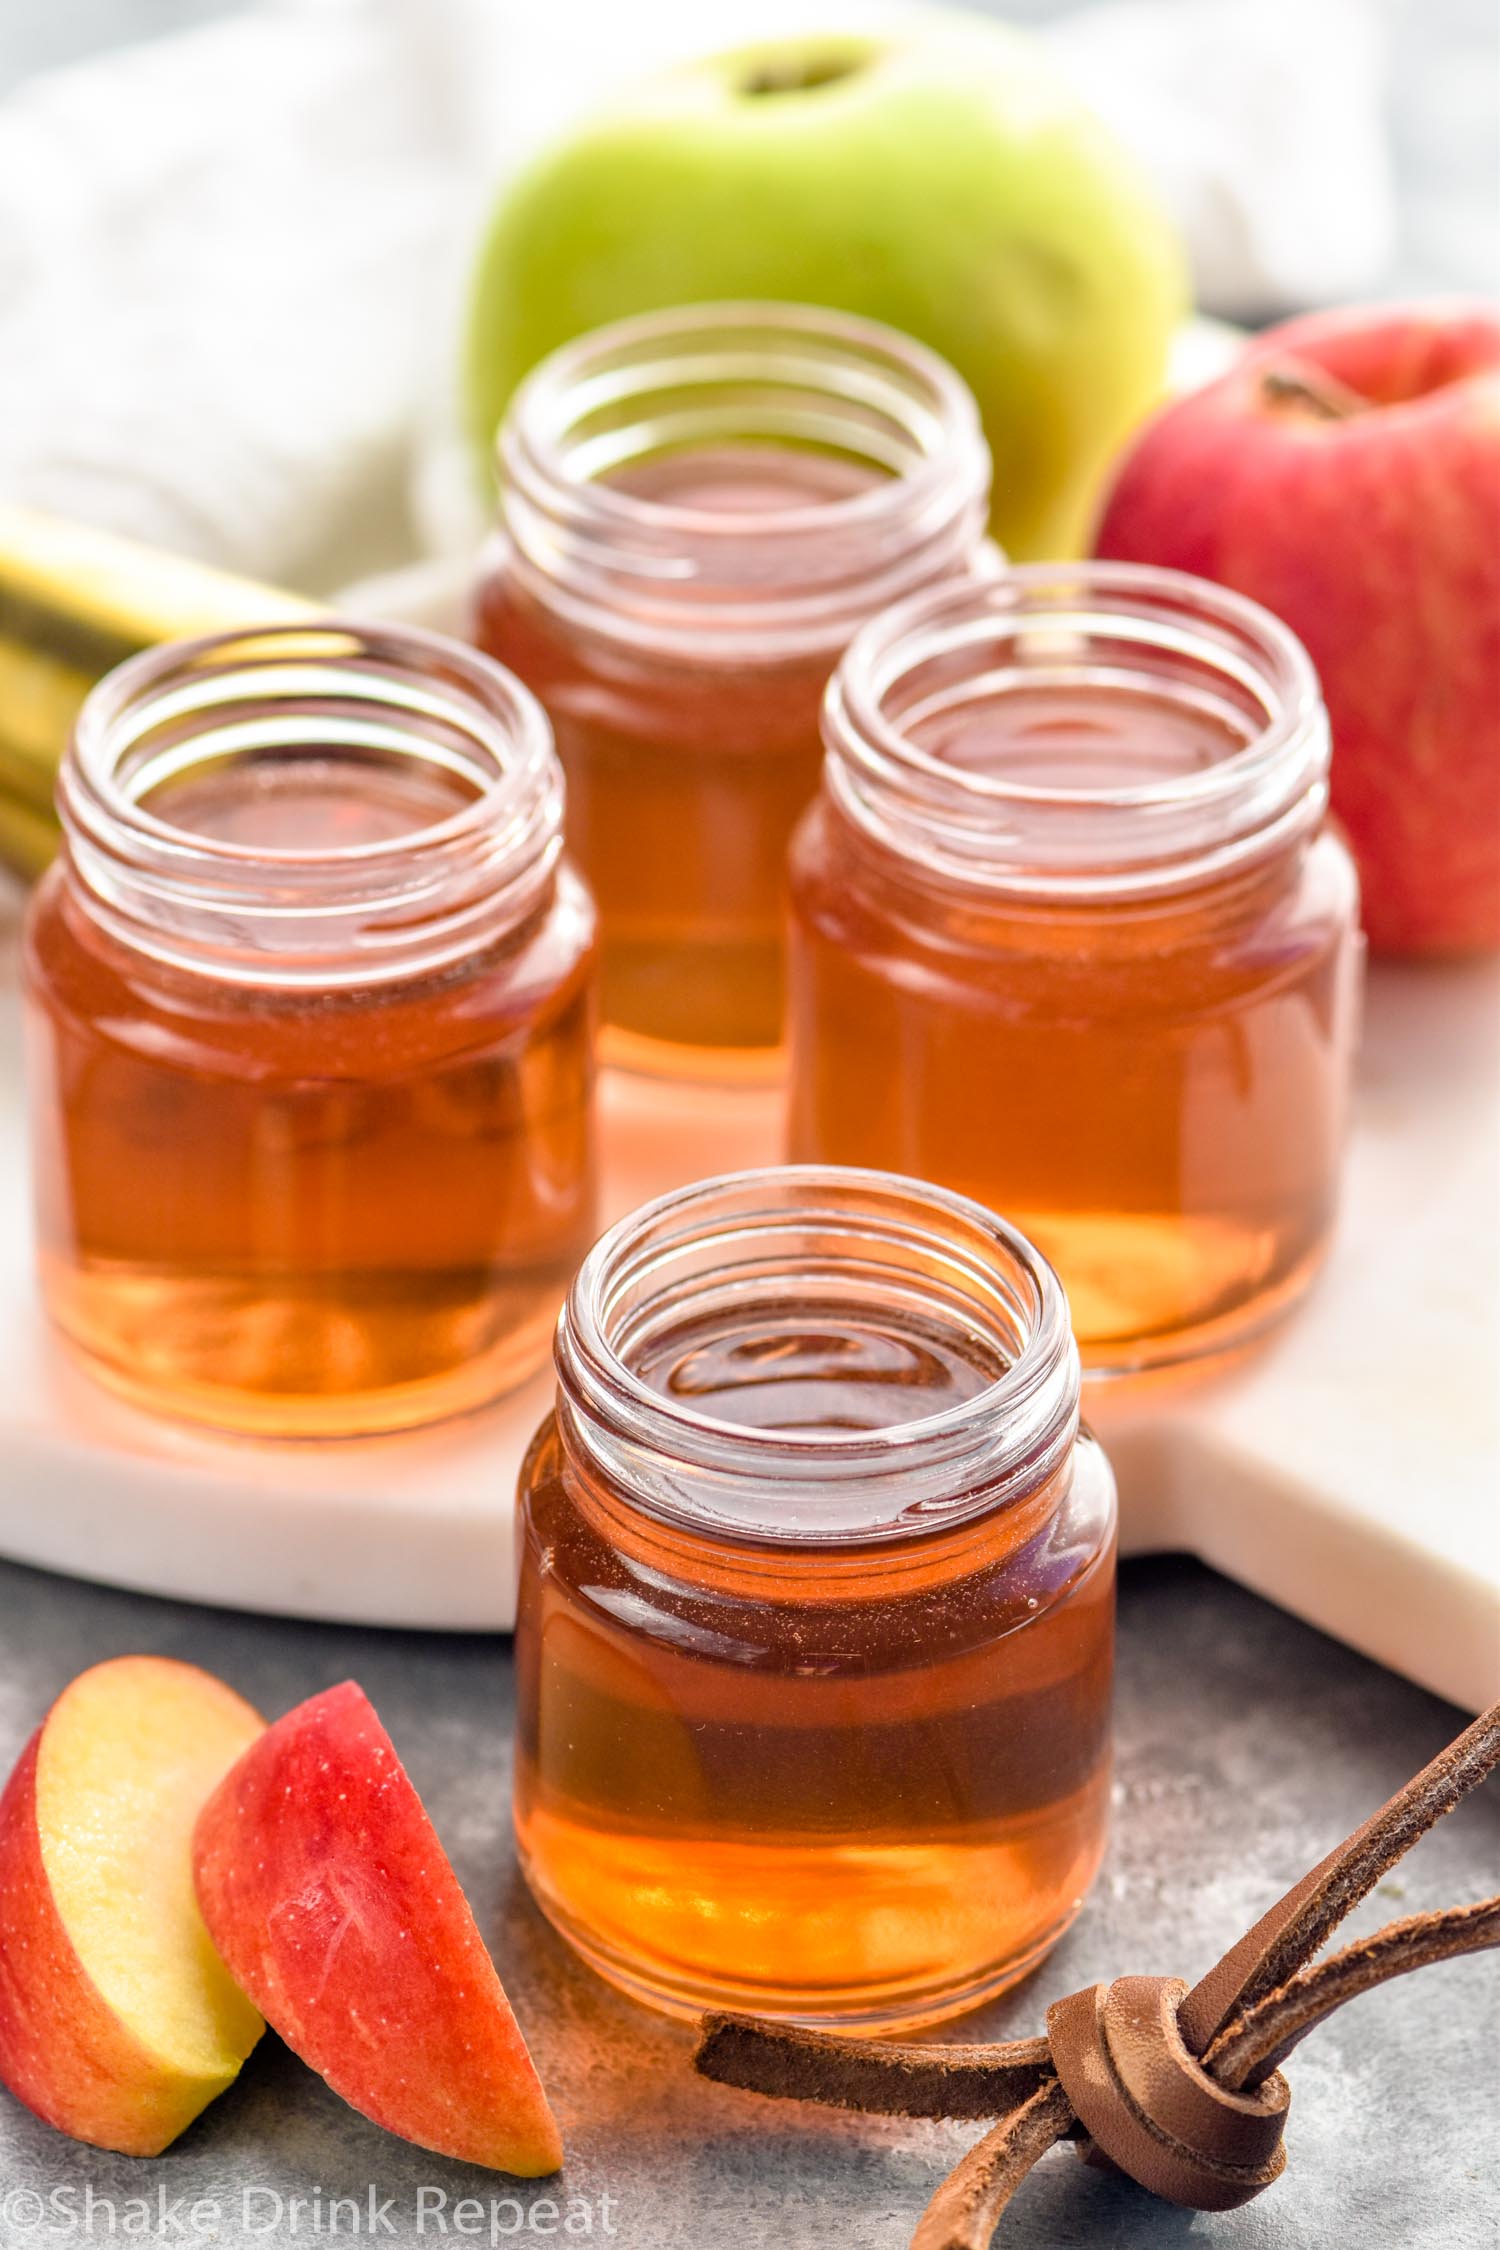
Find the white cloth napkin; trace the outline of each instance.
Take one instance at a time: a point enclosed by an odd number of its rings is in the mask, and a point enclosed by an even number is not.
[[[263,0],[240,17],[32,80],[0,107],[0,491],[318,594],[471,536],[471,486],[451,430],[458,309],[476,234],[494,186],[546,137],[607,91],[678,56],[799,24],[871,20],[869,0],[372,0]],[[1202,305],[1243,317],[1359,290],[1379,271],[1389,247],[1390,191],[1379,119],[1380,63],[1366,9],[1346,0],[1103,0],[1049,35],[1081,88],[1152,169],[1188,238]]]

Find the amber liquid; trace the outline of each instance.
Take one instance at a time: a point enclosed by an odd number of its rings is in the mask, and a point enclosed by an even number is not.
[[[340,991],[266,990],[166,967],[113,942],[85,917],[58,867],[43,882],[28,925],[29,1063],[36,1122],[41,1279],[50,1314],[100,1378],[152,1408],[262,1434],[317,1435],[393,1429],[480,1403],[539,1364],[567,1281],[592,1232],[593,1161],[589,1120],[592,914],[576,878],[564,870],[553,898],[492,951],[453,970]],[[268,847],[374,843],[409,832],[457,808],[451,785],[428,768],[407,775],[302,759],[212,770],[157,794],[149,808],[195,834]]]
[[[502,549],[480,586],[475,637],[534,690],[550,715],[568,782],[567,838],[599,904],[602,936],[602,1009],[608,1058],[654,1071],[720,1077],[769,1068],[784,1033],[786,852],[795,823],[815,793],[821,761],[818,718],[821,695],[839,649],[750,663],[661,653],[579,627],[537,601],[509,569]],[[878,481],[879,471],[851,461],[790,449],[745,446],[665,455],[608,480],[638,497],[716,517],[764,514],[842,500]],[[708,633],[713,602],[731,598],[731,589],[698,584]],[[796,587],[777,583],[775,549],[766,557],[771,591],[791,596]]]
[[[862,840],[831,805],[810,814],[793,849],[791,1158],[884,1167],[960,1189],[1006,1215],[1049,1257],[1063,1279],[1086,1366],[1120,1374],[1230,1349],[1294,1300],[1317,1266],[1333,1223],[1355,1023],[1360,953],[1353,872],[1340,838],[1328,831],[1297,852],[1157,901],[1034,906],[948,886]],[[1008,696],[1003,715],[934,725],[927,748],[1020,781],[1105,785],[1209,762],[1240,745],[1208,720],[1142,697],[1083,692],[1071,698]]]
[[[1072,1919],[1098,1865],[1106,1824],[1113,1598],[1108,1471],[1084,1439],[1066,1493],[1058,1483],[969,1528],[880,1546],[854,1539],[788,1553],[652,1527],[564,1450],[554,1422],[544,1429],[524,1474],[516,1821],[526,1875],[546,1912],[598,1970],[646,2000],[682,2014],[724,2005],[873,2031],[933,2020],[979,2000],[1026,1972]],[[657,1389],[719,1419],[766,1431],[882,1429],[972,1396],[994,1370],[907,1320],[856,1320],[808,1302],[767,1318],[658,1336],[640,1370]],[[817,1532],[818,1495],[776,1500],[789,1524]]]

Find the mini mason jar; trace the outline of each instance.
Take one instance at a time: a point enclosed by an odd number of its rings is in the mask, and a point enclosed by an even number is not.
[[[26,939],[30,1084],[42,1291],[53,1321],[95,1374],[145,1405],[242,1430],[304,1436],[389,1429],[476,1405],[533,1368],[592,1224],[591,999],[595,915],[585,887],[561,857],[562,784],[545,717],[529,693],[485,657],[426,633],[319,621],[171,645],[130,660],[96,687],[81,712],[59,785],[65,848],[33,898]]]
[[[1353,862],[1326,816],[1329,733],[1316,679],[1300,643],[1254,603],[1187,575],[1115,564],[1043,565],[917,598],[871,624],[848,651],[825,705],[825,787],[792,848],[791,1154],[910,1170],[1005,1209],[1058,1268],[1088,1371],[1112,1375],[1194,1358],[1240,1344],[1295,1300],[1320,1261],[1334,1217],[1355,1037],[1361,945]]]
[[[574,1282],[556,1338],[557,1404],[522,1469],[515,1822],[526,1876],[543,1910],[594,1967],[645,2001],[682,2014],[716,2006],[875,2031],[932,2020],[980,2001],[1029,1970],[1074,1917],[1098,1866],[1106,1828],[1114,1582],[1114,1483],[1105,1457],[1079,1425],[1079,1364],[1058,1279],[1014,1229],[979,1206],[928,1185],[872,1172],[810,1167],[749,1172],[700,1183],[643,1207],[600,1240]]]
[[[708,1077],[763,1075],[774,1069],[783,1032],[786,849],[794,823],[817,789],[819,698],[853,631],[890,602],[963,567],[983,549],[990,463],[972,397],[948,366],[908,338],[866,321],[795,305],[742,304],[662,312],[602,329],[550,357],[519,390],[499,436],[500,527],[484,561],[476,637],[535,690],[551,715],[569,784],[569,840],[600,902],[605,1055],[637,1068]]]

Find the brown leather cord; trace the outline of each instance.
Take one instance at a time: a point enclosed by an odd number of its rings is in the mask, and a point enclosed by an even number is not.
[[[1500,1763],[1500,1705],[1495,1705],[1283,1897],[1194,1988],[1165,1977],[1128,1977],[1074,1994],[1049,2008],[1047,2038],[978,2045],[883,2045],[726,2016],[706,2018],[695,2065],[705,2077],[764,2093],[913,2116],[1001,2119],[939,2187],[913,2238],[912,2250],[987,2250],[1004,2210],[1034,2164],[1058,2140],[1073,2138],[1089,2160],[1113,2166],[1172,2203],[1205,2210],[1235,2208],[1272,2183],[1286,2167],[1282,2136],[1290,2093],[1278,2066],[1308,2031],[1352,1997],[1417,1968],[1500,1945],[1500,1898],[1398,1921],[1315,1965],[1308,1965],[1338,1923],[1424,1833]]]
[[[1179,2018],[1184,2039],[1193,2052],[1201,2055],[1231,2018],[1280,1985],[1318,1951],[1336,1926],[1430,1827],[1455,1806],[1500,1761],[1500,1705],[1495,1705],[1472,1724],[1360,1828],[1288,1892],[1185,1998]]]
[[[1048,2029],[1055,2070],[1096,2152],[1165,2200],[1199,2210],[1231,2209],[1248,2201],[1279,2176],[1286,2163],[1280,2137],[1290,2096],[1285,2080],[1275,2073],[1254,2095],[1226,2090],[1206,2072],[1181,2039],[1177,2013],[1186,1988],[1179,1979],[1125,1978],[1072,1995],[1048,2010]]]
[[[770,2027],[758,2019],[716,2014],[705,2019],[695,2067],[722,2083],[760,2092],[858,2110],[935,2119],[974,2120],[992,2118],[1025,2102],[1053,2073],[1047,2038],[961,2047],[851,2041],[790,2027]]]
[[[1391,1978],[1440,1961],[1500,1946],[1500,1896],[1442,1913],[1413,1916],[1389,1925],[1372,1936],[1305,1970],[1234,2019],[1210,2047],[1204,2063],[1221,2084],[1235,2088],[1255,2083],[1269,2071],[1276,2070],[1310,2029],[1347,2001]]]
[[[910,2250],[987,2250],[1004,2208],[1039,2159],[1068,2132],[1074,2120],[1067,2095],[1056,2079],[1049,2076],[1037,2092],[1003,2119],[956,2167],[924,2214],[913,2237]]]

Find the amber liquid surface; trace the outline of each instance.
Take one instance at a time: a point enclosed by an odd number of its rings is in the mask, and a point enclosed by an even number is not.
[[[1001,1210],[1046,1254],[1062,1276],[1086,1367],[1124,1374],[1233,1348],[1288,1306],[1316,1269],[1335,1215],[1361,961],[1354,876],[1343,842],[1331,831],[1258,867],[1155,901],[1029,904],[959,889],[866,841],[826,802],[807,816],[793,847],[791,1158],[883,1167],[935,1180]],[[1008,696],[1003,717],[937,724],[928,748],[1020,781],[1105,785],[1204,764],[1238,746],[1209,722],[1139,696]]]
[[[968,1528],[880,1546],[854,1538],[779,1553],[652,1527],[565,1450],[555,1422],[544,1428],[523,1476],[516,1823],[526,1876],[545,1911],[597,1969],[648,2002],[685,2014],[716,2004],[873,2031],[930,2021],[980,2000],[1026,1972],[1071,1921],[1097,1868],[1106,1829],[1113,1608],[1112,1483],[1089,1439],[1054,1485]],[[729,1328],[722,1319],[657,1337],[640,1370],[656,1388],[718,1419],[769,1432],[884,1428],[973,1396],[994,1374],[981,1351],[955,1351],[950,1336],[874,1313],[864,1321],[806,1303]],[[817,1532],[818,1493],[768,1500],[806,1533]]]
[[[310,1436],[391,1429],[479,1404],[544,1359],[551,1322],[594,1224],[590,1089],[592,910],[578,880],[565,869],[552,896],[504,942],[451,970],[339,991],[265,990],[168,967],[114,942],[86,918],[58,866],[39,888],[28,929],[28,1039],[43,1293],[53,1319],[99,1377],[152,1409],[257,1433]],[[456,785],[427,770],[364,772],[310,758],[185,777],[149,807],[193,833],[266,848],[383,842],[457,810]]]
[[[517,578],[498,543],[479,588],[475,637],[535,691],[552,721],[568,782],[567,839],[599,903],[602,940],[602,1008],[608,1058],[660,1072],[718,1077],[767,1068],[784,1035],[786,851],[794,826],[815,793],[821,761],[818,706],[838,649],[757,662],[633,647],[623,597],[621,636],[589,631],[538,600]],[[754,516],[843,500],[879,481],[879,471],[852,461],[786,448],[743,446],[668,454],[615,474],[609,482],[644,499],[716,516]],[[786,563],[771,544],[764,566],[770,592],[793,595]],[[700,583],[707,636],[713,603],[731,598],[731,589]]]

